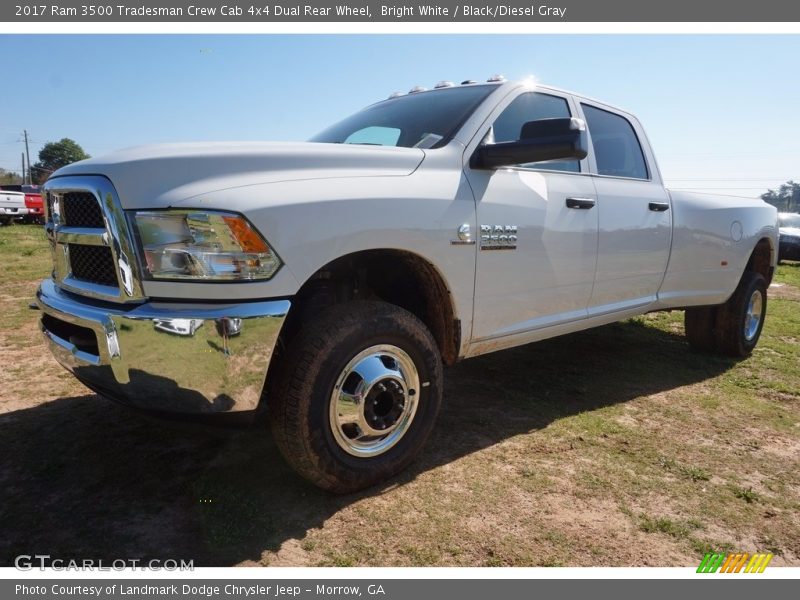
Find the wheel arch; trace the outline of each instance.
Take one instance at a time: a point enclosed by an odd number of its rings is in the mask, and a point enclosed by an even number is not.
[[[280,364],[280,350],[292,341],[303,323],[328,306],[358,299],[377,299],[400,306],[418,317],[428,328],[433,336],[445,364],[451,365],[458,361],[461,344],[461,324],[450,289],[443,275],[435,265],[421,255],[405,250],[390,248],[378,248],[356,251],[337,258],[318,268],[302,285],[292,300],[292,305],[280,334],[276,359],[271,362],[270,372]]]
[[[765,278],[768,286],[773,278],[776,261],[776,254],[777,250],[774,246],[773,240],[767,237],[762,237],[755,245],[747,261],[744,271],[752,271],[760,274]]]

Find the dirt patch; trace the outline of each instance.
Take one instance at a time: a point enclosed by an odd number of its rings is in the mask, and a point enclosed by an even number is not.
[[[769,292],[769,297],[790,300],[800,302],[800,288],[788,284],[778,283],[772,283],[769,287],[768,294]]]
[[[0,332],[0,345],[3,349],[2,354],[4,368],[0,370],[0,413],[10,413],[44,403],[60,396],[67,396],[91,393],[65,370],[53,365],[54,361],[43,342],[35,343],[42,336],[35,323],[26,323],[14,332],[14,337],[30,340],[30,345],[22,347],[9,343],[7,332]]]

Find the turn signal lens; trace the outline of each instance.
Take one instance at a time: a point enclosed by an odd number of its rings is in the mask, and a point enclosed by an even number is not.
[[[246,220],[240,216],[223,216],[222,218],[228,226],[232,234],[239,243],[240,247],[244,252],[257,253],[268,253],[270,250],[266,243],[260,235],[254,231]]]

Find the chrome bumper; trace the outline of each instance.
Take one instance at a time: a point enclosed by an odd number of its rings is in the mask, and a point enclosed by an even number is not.
[[[264,301],[222,305],[193,303],[152,302],[134,306],[115,306],[63,292],[51,280],[44,280],[37,293],[37,303],[42,312],[41,327],[50,348],[58,362],[89,387],[116,400],[144,410],[188,414],[224,413],[255,410],[259,403],[270,360],[282,325],[290,306],[289,300]]]

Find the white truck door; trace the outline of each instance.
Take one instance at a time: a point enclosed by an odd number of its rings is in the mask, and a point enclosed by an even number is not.
[[[595,283],[589,306],[589,315],[608,313],[643,306],[655,301],[667,267],[671,241],[671,209],[669,196],[664,188],[643,131],[635,118],[582,101],[581,108],[588,127],[591,143],[589,158],[594,175],[599,223],[599,237]]]
[[[594,279],[598,224],[593,178],[587,176],[588,162],[574,160],[527,164],[493,170],[467,168],[467,176],[476,198],[478,231],[476,236],[478,248],[473,326],[473,341],[510,335],[585,317]],[[485,139],[489,143],[518,140],[523,123],[539,119],[571,117],[577,112],[570,98],[556,94],[525,91],[497,112]]]

